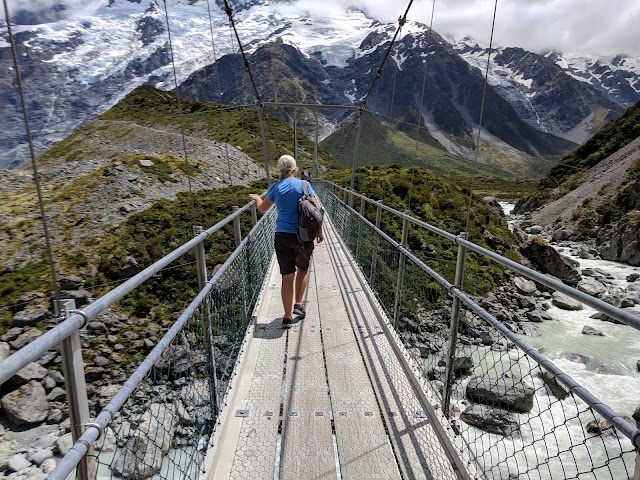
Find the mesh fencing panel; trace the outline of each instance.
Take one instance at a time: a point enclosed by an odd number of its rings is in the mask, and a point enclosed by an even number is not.
[[[632,442],[620,433],[503,333],[461,302],[451,384],[450,433],[462,459],[469,459],[480,477],[491,479],[573,479],[628,479],[633,477],[635,452]],[[397,320],[395,328],[432,398],[442,402],[446,376],[446,364],[453,302],[447,289],[414,260],[405,258]],[[396,246],[377,232],[341,200],[319,185],[317,190],[336,230],[344,242],[389,318],[393,319],[401,253]],[[453,284],[451,265],[455,258],[448,249],[444,255],[418,258]]]
[[[96,444],[97,478],[115,478],[142,479],[152,477],[166,479],[197,478],[201,473],[209,441],[220,412],[224,407],[224,401],[246,332],[272,257],[275,212],[271,211],[259,223],[246,240],[242,249],[226,267],[203,302],[164,351],[149,373],[135,389]]]

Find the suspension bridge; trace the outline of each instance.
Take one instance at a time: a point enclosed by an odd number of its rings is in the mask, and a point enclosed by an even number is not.
[[[273,256],[274,209],[259,218],[252,201],[211,227],[194,226],[194,238],[80,311],[56,291],[60,320],[59,324],[0,363],[0,385],[55,346],[61,350],[74,445],[50,475],[50,479],[143,478],[387,479],[576,478],[640,480],[640,428],[584,387],[483,308],[463,290],[466,258],[470,251],[536,282],[581,302],[634,329],[640,330],[638,317],[483,248],[466,239],[464,233],[447,232],[354,191],[356,152],[349,189],[319,179],[313,183],[325,210],[327,242],[315,249],[305,301],[308,314],[286,331],[281,326],[280,283]],[[86,325],[157,273],[190,251],[195,251],[200,292],[96,417],[90,419],[80,337]],[[417,256],[408,246],[409,231],[416,228],[449,242],[456,265],[454,279],[438,271],[440,263]],[[205,262],[207,238],[232,224],[236,248],[221,268],[214,270]],[[298,108],[351,108],[358,112],[353,130],[360,136],[360,116],[393,45],[393,40],[369,90],[359,107],[273,104]],[[383,215],[403,223],[400,240],[382,229]],[[413,319],[429,318],[435,345],[428,346],[417,339],[426,327]],[[261,100],[245,56],[245,64],[256,96],[263,147],[265,143]],[[458,334],[478,326],[485,341],[462,342]],[[471,401],[467,418],[492,418],[493,426],[460,419],[460,409]],[[27,114],[14,47],[14,62],[30,144]],[[252,230],[243,237],[239,218],[251,214]],[[602,418],[607,422],[602,431],[594,432],[587,425]],[[187,442],[177,442],[178,432],[188,427],[191,433]],[[55,264],[50,247],[52,281],[56,287]],[[267,150],[264,146],[266,179],[270,180]],[[39,179],[34,151],[31,147],[35,181]],[[47,231],[44,203],[39,199],[46,237]],[[233,27],[232,10],[225,0],[225,8]],[[407,8],[395,36],[406,20]],[[8,30],[11,25],[5,2]]]

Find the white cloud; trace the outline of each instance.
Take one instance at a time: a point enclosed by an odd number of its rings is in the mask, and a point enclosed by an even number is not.
[[[640,2],[635,0],[498,0],[494,38],[494,46],[520,46],[526,49],[538,52],[551,49],[576,52],[584,51],[599,54],[624,53],[636,56],[640,55]],[[489,43],[494,5],[494,0],[436,0],[433,27],[440,34],[461,37],[467,34],[485,45]],[[384,0],[354,0],[356,5],[382,21],[395,22],[405,10],[408,2],[401,4]],[[429,24],[431,17],[432,0],[415,0],[407,18]]]
[[[45,15],[50,12],[55,8],[61,5],[65,7],[65,16],[73,17],[78,16],[89,15],[102,5],[107,3],[107,0],[8,0],[9,13],[12,15],[21,10],[33,12],[41,12]],[[0,0],[0,21],[5,22],[5,17],[4,4]]]

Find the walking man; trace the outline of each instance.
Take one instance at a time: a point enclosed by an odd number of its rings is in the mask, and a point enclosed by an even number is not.
[[[275,229],[275,250],[282,277],[282,284],[281,293],[284,311],[282,323],[283,328],[289,328],[292,324],[292,312],[302,317],[306,314],[303,302],[303,298],[308,279],[308,270],[314,246],[313,241],[298,243],[298,201],[303,195],[303,188],[302,181],[296,177],[298,169],[295,159],[289,155],[282,155],[278,161],[278,165],[281,180],[271,185],[263,201],[258,194],[250,194],[260,212],[264,213],[275,203],[277,210],[277,217]],[[306,184],[312,200],[317,205],[315,194],[310,184]],[[316,238],[318,244],[325,239],[321,228]]]

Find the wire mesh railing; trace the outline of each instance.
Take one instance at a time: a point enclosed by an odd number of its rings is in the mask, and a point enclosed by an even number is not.
[[[182,319],[180,330],[166,334],[172,337],[167,347],[157,353],[153,366],[140,383],[134,388],[124,404],[113,416],[101,439],[97,444],[95,461],[97,478],[145,479],[150,477],[168,479],[196,478],[201,472],[209,441],[219,415],[225,404],[225,398],[233,372],[245,339],[245,334],[271,259],[275,216],[272,212],[263,218],[231,257],[214,275],[200,301],[190,307],[190,315]]]
[[[616,479],[633,478],[640,432],[631,418],[619,415],[525,341],[483,308],[465,294],[450,277],[450,269],[445,265],[445,276],[438,273],[443,270],[442,258],[417,258],[406,246],[406,235],[398,241],[385,233],[348,205],[354,203],[347,191],[328,183],[314,186],[334,226],[396,331],[427,397],[433,399],[460,458],[469,463],[481,478],[494,479],[526,478],[531,479],[575,478],[580,479]],[[449,240],[469,243],[449,233]],[[616,392],[608,392],[608,401],[615,401]]]
[[[49,477],[62,480],[75,471],[78,478],[193,478],[200,474],[210,436],[225,404],[231,381],[246,339],[246,333],[272,258],[275,209],[271,210],[258,221],[253,201],[204,231],[196,226],[196,236],[82,310],[75,310],[74,301],[63,301],[60,308],[66,312],[58,325],[4,360],[0,368],[0,383],[5,381],[45,352],[61,343],[69,410],[74,444]],[[89,416],[87,394],[84,366],[79,331],[95,318],[171,263],[195,248],[200,291],[159,340],[146,338],[144,342],[135,331],[121,333],[135,346],[136,342],[152,349],[115,394],[112,385],[92,389],[101,398],[92,400],[101,410],[92,422]],[[208,271],[206,264],[205,242],[213,239],[209,258],[220,258],[215,233],[232,224],[237,247],[223,263]],[[242,230],[240,216],[251,209],[254,228]]]

